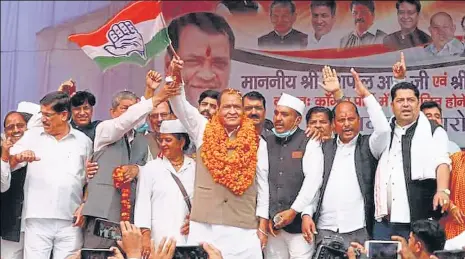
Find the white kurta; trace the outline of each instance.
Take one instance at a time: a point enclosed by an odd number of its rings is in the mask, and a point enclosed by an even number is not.
[[[147,228],[151,229],[152,238],[157,246],[163,237],[175,237],[178,245],[185,245],[188,237],[181,235],[180,231],[186,217],[189,213],[188,208],[181,191],[170,173],[175,174],[180,180],[184,186],[189,197],[192,202],[195,176],[195,161],[187,156],[185,156],[184,164],[177,173],[170,162],[165,158],[152,160],[144,166],[140,167],[139,179],[138,183],[135,210],[135,225],[141,228]]]

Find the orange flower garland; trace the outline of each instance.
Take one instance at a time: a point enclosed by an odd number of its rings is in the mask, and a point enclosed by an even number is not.
[[[113,174],[113,181],[115,188],[120,189],[121,189],[121,221],[130,221],[131,205],[130,199],[131,191],[131,183],[129,182],[124,183],[124,171],[123,171],[121,166],[114,169]]]
[[[203,138],[203,142],[201,156],[205,165],[211,174],[215,182],[223,185],[228,188],[236,195],[241,195],[251,186],[254,181],[256,172],[258,144],[259,139],[254,126],[252,120],[244,116],[241,121],[240,127],[235,140],[230,140],[223,126],[220,122],[218,116],[214,115],[207,125]]]

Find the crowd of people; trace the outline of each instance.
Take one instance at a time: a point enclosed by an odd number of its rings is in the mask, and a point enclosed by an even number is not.
[[[1,201],[2,258],[68,258],[81,249],[112,248],[117,258],[124,253],[129,258],[172,258],[176,246],[202,245],[213,258],[311,258],[324,237],[341,236],[348,255],[351,259],[364,252],[363,243],[368,240],[395,240],[402,243],[402,258],[430,258],[434,251],[446,249],[463,249],[465,231],[465,205],[463,197],[465,182],[465,154],[448,137],[441,125],[441,107],[434,103],[419,103],[419,89],[405,80],[406,68],[404,56],[393,67],[394,84],[391,91],[393,117],[388,121],[379,103],[361,81],[357,72],[352,69],[356,92],[363,100],[374,128],[373,134],[360,134],[360,118],[357,105],[345,99],[334,69],[324,66],[322,87],[338,101],[333,110],[323,107],[311,107],[305,115],[307,129],[300,128],[306,106],[299,98],[283,93],[275,107],[272,123],[265,123],[266,99],[258,92],[249,92],[243,95],[236,90],[228,89],[218,92],[209,89],[201,94],[196,108],[187,101],[181,76],[184,62],[174,55],[165,79],[155,71],[147,72],[144,96],[140,97],[129,91],[116,92],[110,107],[110,119],[99,121],[91,119],[96,97],[88,91],[79,91],[69,96],[66,92],[74,82],[68,81],[41,99],[39,105],[24,102],[6,115],[4,122],[5,137],[2,141]],[[98,218],[121,223],[122,242],[95,233],[95,225]]]

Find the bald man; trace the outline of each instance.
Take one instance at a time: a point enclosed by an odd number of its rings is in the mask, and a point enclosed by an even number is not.
[[[431,34],[432,39],[432,43],[428,45],[425,49],[426,52],[434,56],[446,56],[459,55],[464,52],[464,45],[454,36],[456,29],[452,17],[448,13],[442,12],[438,12],[431,17],[430,22],[429,30]]]

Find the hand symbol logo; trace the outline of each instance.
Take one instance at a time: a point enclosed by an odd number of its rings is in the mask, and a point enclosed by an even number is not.
[[[138,53],[146,61],[145,49],[145,45],[141,34],[137,30],[131,21],[123,21],[113,24],[107,34],[107,37],[110,43],[109,45],[104,46],[104,49],[111,54],[118,57],[124,56],[128,57],[134,52]]]

